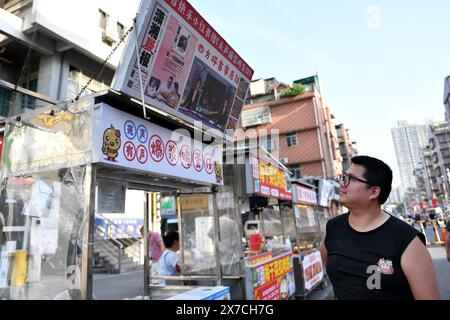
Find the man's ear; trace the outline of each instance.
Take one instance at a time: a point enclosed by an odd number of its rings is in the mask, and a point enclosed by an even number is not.
[[[377,186],[372,186],[374,187],[371,187],[370,199],[375,199],[379,197],[381,192],[381,188]]]

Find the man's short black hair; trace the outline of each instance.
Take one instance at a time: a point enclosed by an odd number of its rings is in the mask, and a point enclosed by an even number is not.
[[[391,188],[393,176],[391,168],[387,164],[380,160],[372,157],[366,156],[356,156],[351,159],[351,163],[362,166],[365,168],[363,176],[368,182],[374,186],[380,187],[380,194],[378,200],[380,204],[384,204],[388,198],[391,191]]]
[[[169,248],[173,246],[175,242],[175,241],[179,241],[179,233],[175,231],[172,231],[163,236],[163,241],[166,248]]]

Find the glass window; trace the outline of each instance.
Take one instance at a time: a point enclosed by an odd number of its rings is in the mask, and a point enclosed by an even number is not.
[[[120,40],[122,38],[125,33],[125,28],[123,24],[122,26],[122,24],[118,22],[117,25],[117,32]]]
[[[300,165],[299,164],[297,165],[291,166],[290,169],[293,173],[293,177],[296,179],[301,179],[302,176],[301,175]]]
[[[317,213],[314,207],[295,204],[294,207],[295,217],[297,228],[298,235],[299,239],[299,247],[301,250],[306,249],[310,249],[314,247],[315,243],[320,242],[321,236],[319,231],[319,227]],[[322,220],[324,219],[322,216]]]
[[[0,238],[1,249],[0,276],[0,299],[22,300],[71,299],[82,299],[82,285],[84,281],[83,264],[85,255],[84,251],[87,247],[87,234],[88,216],[85,212],[86,204],[86,198],[84,190],[89,190],[88,179],[85,180],[85,166],[73,168],[57,170],[39,174],[35,174],[26,178],[8,179],[6,186],[1,195],[0,227],[2,232]]]
[[[315,215],[314,208],[310,206],[298,205],[299,204],[295,205],[295,212],[296,222],[299,229],[299,232],[312,232],[316,231],[317,227],[317,223]]]
[[[104,30],[106,29],[108,16],[105,11],[99,10],[99,26]]]
[[[278,204],[273,205],[269,205],[261,212],[263,220],[263,228],[264,236],[269,237],[281,237],[283,234],[281,221],[280,212]]]
[[[214,226],[212,196],[211,194],[185,194],[180,196],[180,201],[182,216],[182,224],[180,237],[181,241],[181,262],[189,267],[181,272],[186,275],[216,275],[216,264],[214,240],[215,231]]]
[[[0,116],[2,116],[7,117],[9,113],[11,96],[12,96],[12,92],[3,88],[0,87]]]
[[[270,107],[268,106],[264,106],[262,107],[256,108],[248,110],[244,110],[241,117],[242,119],[242,123],[243,127],[248,127],[257,125],[266,124],[271,122],[271,118]]]
[[[298,144],[297,139],[297,138],[296,134],[290,134],[286,136],[287,144],[288,147],[295,146]]]
[[[242,236],[241,227],[239,223],[240,219],[240,215],[238,215],[235,205],[233,189],[231,185],[226,185],[221,187],[217,195],[220,231],[219,246],[220,258],[223,275],[237,275],[241,274],[239,265],[242,254]]]
[[[292,242],[296,239],[297,233],[295,223],[295,217],[294,212],[292,207],[292,203],[283,203],[280,205],[281,209],[281,213],[283,222],[284,232],[287,238],[288,237],[291,241]]]

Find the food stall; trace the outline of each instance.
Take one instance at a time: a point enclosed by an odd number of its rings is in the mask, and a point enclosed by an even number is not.
[[[263,149],[255,150],[246,147],[226,149],[224,153],[224,175],[226,180],[228,176],[232,177],[232,185],[238,211],[241,215],[243,228],[242,239],[243,254],[241,266],[243,270],[242,279],[245,299],[250,300],[265,299],[277,300],[293,298],[295,291],[293,263],[292,244],[297,244],[294,215],[293,210],[286,210],[288,204],[292,199],[290,188],[289,172],[286,168]],[[290,226],[294,226],[293,231]],[[290,225],[286,225],[290,221]]]
[[[175,130],[181,126],[177,122],[168,120],[156,112],[146,111],[151,121],[143,118],[141,105],[112,91],[108,91],[84,97],[77,102],[46,107],[7,120],[6,125],[2,164],[2,191],[0,196],[2,221],[1,266],[2,273],[0,293],[2,299],[92,299],[92,273],[96,211],[99,205],[99,183],[119,183],[126,188],[151,192],[173,192],[181,199],[179,211],[183,217],[183,205],[187,216],[192,206],[182,197],[207,197],[207,207],[202,208],[202,217],[206,217],[210,228],[208,267],[202,268],[210,272],[205,275],[196,273],[197,279],[188,275],[180,280],[209,280],[208,286],[221,286],[221,271],[216,269],[219,260],[215,253],[219,248],[217,202],[217,186],[223,184],[222,171],[222,145],[205,143],[192,139],[186,127],[181,135]],[[180,251],[185,260],[190,256],[189,234],[202,235],[206,228],[198,220],[192,226],[187,218],[180,219],[183,231],[179,233],[181,242],[187,244]],[[172,143],[183,148],[195,148],[202,157],[210,158],[214,167],[199,166],[198,159],[178,153],[167,147]],[[198,283],[191,283],[184,287],[169,288],[159,296],[144,289],[151,299],[168,298],[196,288]],[[148,258],[145,264],[143,282],[148,284]],[[117,198],[111,197],[109,206],[117,202]],[[147,214],[144,218],[147,227],[149,218]],[[146,226],[144,240],[149,232]],[[206,239],[194,242],[199,245]]]
[[[237,126],[254,72],[246,62],[187,1],[155,0],[141,2],[135,24],[109,90],[79,98],[86,87],[79,94],[75,100],[39,109],[7,120],[2,154],[2,191],[0,195],[2,232],[1,257],[0,299],[92,299],[95,225],[96,212],[120,213],[124,211],[124,190],[144,191],[146,195],[144,217],[144,263],[143,274],[144,294],[151,299],[167,299],[194,289],[193,296],[199,286],[220,287],[209,291],[215,297],[228,297],[222,283],[242,278],[240,240],[240,219],[236,219],[237,205],[229,187],[223,185],[222,149],[224,141],[233,141],[229,133]],[[180,262],[188,267],[177,277],[165,277],[149,274],[148,249],[149,207],[154,193],[173,194],[176,198],[177,216],[167,220],[177,219],[180,233]],[[152,280],[165,281],[166,285],[155,285]]]
[[[313,186],[297,181],[292,181],[293,204],[295,215],[296,228],[298,233],[298,245],[294,247],[294,255],[293,259],[295,275],[296,291],[296,297],[305,298],[311,291],[321,284],[324,279],[324,269],[320,253],[320,249],[321,235],[319,225],[319,219],[317,209],[317,194]]]

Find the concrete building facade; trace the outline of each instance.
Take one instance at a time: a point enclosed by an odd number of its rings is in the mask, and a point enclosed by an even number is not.
[[[74,98],[90,77],[99,73],[103,62],[131,25],[139,5],[139,0],[130,0],[126,6],[119,6],[117,1],[95,0],[84,2],[65,0],[0,0],[0,80],[33,91],[57,101],[62,101]],[[0,89],[0,116],[9,116],[20,113],[28,109],[33,109],[44,103],[34,99],[17,96],[14,102],[11,101],[14,93],[3,85]],[[85,93],[96,92],[109,87],[125,45],[122,44],[108,62],[102,75],[97,80],[93,81]]]

